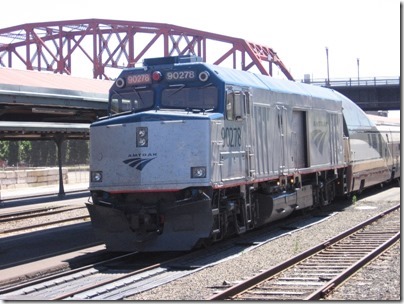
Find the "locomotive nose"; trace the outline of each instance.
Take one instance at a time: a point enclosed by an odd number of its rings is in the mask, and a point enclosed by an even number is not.
[[[150,117],[148,121],[141,121],[110,126],[104,126],[92,127],[91,134],[94,138],[103,138],[104,140],[92,140],[90,151],[96,157],[91,157],[91,180],[90,185],[92,190],[101,189],[105,191],[123,191],[176,190],[184,189],[196,185],[209,185],[210,144],[210,126],[209,119],[179,119],[178,115],[171,119],[162,120],[154,116]],[[111,147],[119,147],[119,149],[111,149]]]

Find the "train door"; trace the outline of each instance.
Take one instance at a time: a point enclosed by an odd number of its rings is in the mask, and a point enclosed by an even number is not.
[[[225,120],[221,132],[223,144],[220,154],[221,172],[222,183],[239,181],[248,179],[247,167],[248,167],[246,143],[246,124],[245,95],[241,90],[235,90],[231,88],[227,90]]]
[[[231,158],[241,160],[236,162],[236,164],[228,162],[227,167],[232,167],[233,171],[224,170],[226,171],[225,175],[222,175],[222,179],[228,177],[233,180],[236,179],[242,179],[246,181],[250,181],[254,179],[255,174],[254,149],[253,137],[254,127],[251,117],[251,111],[252,107],[251,98],[251,93],[247,90],[228,90],[226,108],[226,114],[227,126],[222,130],[224,143],[229,149],[222,152],[222,158],[223,160]],[[226,169],[226,164],[224,162],[223,164]]]

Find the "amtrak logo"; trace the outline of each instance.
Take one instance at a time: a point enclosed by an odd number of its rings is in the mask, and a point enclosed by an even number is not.
[[[149,158],[144,158],[136,157],[134,158],[129,158],[123,161],[126,164],[133,168],[134,167],[138,170],[140,171],[151,161],[157,157]]]
[[[318,130],[313,130],[311,134],[315,144],[320,152],[322,154],[323,154],[324,144],[327,133],[317,129]]]

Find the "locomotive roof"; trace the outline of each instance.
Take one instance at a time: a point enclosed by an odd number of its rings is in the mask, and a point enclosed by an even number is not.
[[[303,97],[311,97],[313,99],[320,101],[326,101],[327,105],[330,110],[341,110],[341,97],[336,94],[333,90],[313,85],[287,80],[274,78],[269,76],[243,71],[207,64],[205,62],[205,65],[215,72],[218,77],[226,83],[247,87],[259,88],[271,91],[276,94],[291,94]]]

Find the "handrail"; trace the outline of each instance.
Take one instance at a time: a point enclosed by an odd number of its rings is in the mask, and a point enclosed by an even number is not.
[[[345,86],[343,87],[356,86],[368,86],[391,85],[400,85],[400,77],[371,77],[367,78],[345,78],[328,80],[326,79],[312,79],[314,80],[307,79],[301,80],[301,82],[326,87],[340,87]]]

